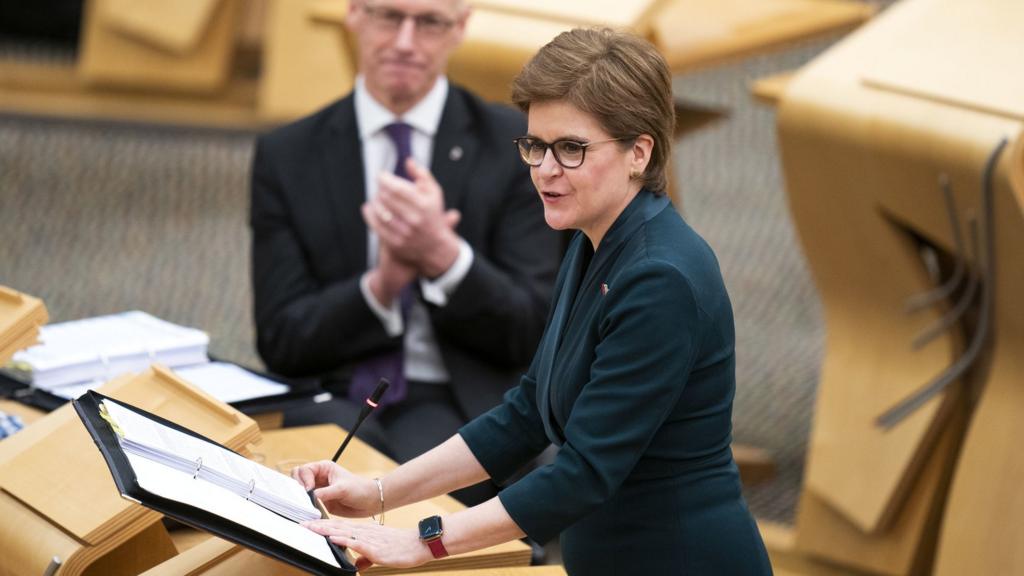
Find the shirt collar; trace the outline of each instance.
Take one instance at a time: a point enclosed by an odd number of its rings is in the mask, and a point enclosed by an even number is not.
[[[417,131],[432,137],[436,134],[448,95],[449,85],[446,76],[439,76],[428,94],[401,117],[395,115],[372,96],[366,88],[363,74],[356,77],[354,93],[354,103],[357,122],[361,139],[365,140],[379,132],[386,126],[392,123],[401,121],[410,125]]]

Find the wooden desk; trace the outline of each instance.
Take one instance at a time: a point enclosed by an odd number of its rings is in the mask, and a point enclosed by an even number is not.
[[[431,572],[423,574],[423,576],[566,576],[565,569],[559,565],[543,566],[515,567],[492,568],[485,570],[468,570]]]
[[[820,35],[841,33],[859,25],[872,16],[876,9],[868,3],[846,0],[671,0],[657,15],[653,22],[653,38],[674,72],[679,73],[749,55]]]
[[[202,574],[206,576],[241,574],[252,576],[302,573],[285,564],[217,538],[211,537],[145,573],[146,576],[167,576],[185,574]],[[285,472],[302,463],[329,458],[344,439],[345,431],[333,424],[267,431],[263,434],[261,442],[251,445],[252,458],[269,467]],[[531,558],[531,548],[517,540],[482,550],[434,561],[411,571],[397,571],[393,569],[375,567],[363,572],[369,576],[413,572],[528,566]],[[354,472],[370,476],[379,476],[395,468],[397,464],[355,437],[343,454],[341,463]],[[386,516],[387,525],[414,528],[420,519],[431,515],[451,513],[465,507],[449,496],[442,496],[391,511]]]

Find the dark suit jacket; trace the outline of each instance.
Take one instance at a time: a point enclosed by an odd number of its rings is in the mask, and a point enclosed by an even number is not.
[[[399,345],[399,338],[390,338],[361,295],[358,280],[366,270],[367,230],[359,209],[365,198],[362,158],[352,94],[314,114],[263,136],[257,141],[252,170],[252,273],[258,350],[269,370],[289,377],[343,372],[363,357]],[[544,223],[541,203],[511,140],[527,131],[523,115],[509,108],[486,103],[452,84],[433,146],[432,172],[444,190],[446,206],[463,212],[457,231],[474,249],[474,264],[445,307],[432,307],[430,316],[455,393],[464,411],[473,416],[497,404],[532,356],[541,333],[561,252],[560,237]],[[462,149],[461,157],[449,153],[456,145]]]
[[[561,532],[564,563],[570,574],[767,574],[771,572],[758,531],[742,499],[738,475],[730,450],[732,401],[735,387],[733,318],[730,302],[713,253],[700,237],[682,221],[667,199],[643,190],[620,215],[594,252],[588,239],[580,233],[573,239],[559,275],[551,317],[530,370],[501,405],[459,430],[476,457],[498,483],[507,478],[523,463],[551,442],[560,447],[553,462],[531,472],[498,495],[511,517],[526,534],[542,543]]]

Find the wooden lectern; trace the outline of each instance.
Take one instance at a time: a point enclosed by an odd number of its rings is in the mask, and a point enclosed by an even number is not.
[[[182,574],[212,576],[236,574],[255,576],[301,573],[286,564],[217,538],[211,537],[147,572],[145,576],[177,576]],[[330,458],[345,436],[345,431],[333,424],[270,431],[263,434],[262,441],[254,445],[252,457],[267,466],[285,472],[302,463]],[[478,551],[437,560],[411,571],[400,571],[378,567],[363,572],[368,575],[377,575],[444,570],[457,570],[527,566],[531,557],[531,548],[517,540]],[[368,476],[381,476],[395,467],[396,463],[354,437],[339,463],[356,473]],[[415,527],[420,519],[432,515],[449,513],[465,507],[449,496],[442,496],[387,512],[386,525],[401,527]]]
[[[157,513],[121,498],[102,457],[69,403],[0,443],[0,559],[0,576],[77,575],[134,575],[173,556],[176,551]],[[99,388],[102,393],[137,406],[184,425],[245,455],[247,446],[259,439],[259,431],[252,419],[181,380],[164,368],[156,366],[139,375],[122,377]]]
[[[1024,460],[1014,439],[1024,435],[1024,354],[1024,266],[1024,78],[1017,71],[1023,43],[1024,3],[1008,0],[972,5],[968,23],[962,5],[954,0],[903,0],[804,68],[787,84],[779,106],[778,133],[791,210],[823,301],[828,336],[794,546],[806,554],[877,574],[1024,574],[1019,542],[1024,541]]]

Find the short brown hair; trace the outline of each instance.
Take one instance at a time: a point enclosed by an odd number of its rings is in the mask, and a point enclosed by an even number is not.
[[[654,141],[651,159],[641,178],[643,185],[657,193],[664,193],[667,186],[666,165],[669,160],[675,119],[670,72],[664,59],[650,43],[636,36],[607,29],[575,29],[560,34],[541,49],[524,67],[512,84],[512,101],[526,113],[533,102],[565,101],[595,118],[612,138],[632,139],[642,134],[649,134]]]

